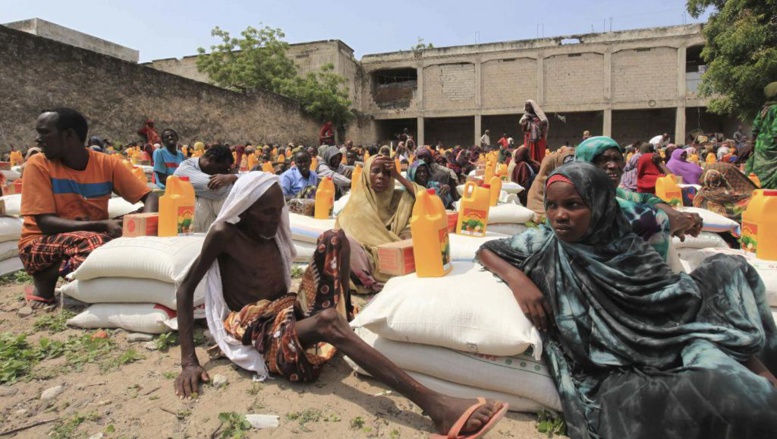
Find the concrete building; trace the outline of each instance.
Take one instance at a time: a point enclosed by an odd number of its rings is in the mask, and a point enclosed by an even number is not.
[[[129,62],[138,63],[139,59],[139,51],[132,49],[77,31],[37,18],[3,24],[7,27],[84,49],[121,59]]]
[[[304,75],[308,73],[317,71],[326,64],[332,64],[335,72],[346,78],[350,96],[355,108],[358,108],[360,96],[359,90],[361,79],[358,63],[355,59],[353,54],[354,50],[340,40],[326,40],[304,43],[290,44],[286,55],[293,60],[297,66],[299,74]],[[142,65],[202,82],[210,82],[207,74],[199,72],[196,65],[197,55],[191,55],[180,59],[174,58],[158,59]]]
[[[697,129],[729,133],[735,130],[736,120],[710,114],[705,109],[707,102],[695,95],[703,68],[700,53],[704,43],[701,24],[687,25],[485,44],[366,55],[357,63],[350,47],[336,40],[291,45],[289,54],[297,63],[302,74],[315,70],[325,63],[332,63],[340,74],[347,78],[354,107],[367,117],[348,129],[348,137],[366,143],[391,141],[404,128],[410,128],[419,144],[476,144],[485,129],[489,129],[493,143],[504,133],[522,144],[522,135],[518,122],[527,99],[533,99],[540,104],[550,119],[549,146],[554,149],[565,143],[576,144],[586,129],[593,135],[608,135],[623,143],[646,140],[665,131],[674,139],[686,139],[687,134]],[[194,56],[179,60],[160,60],[149,63],[151,67],[199,80],[207,80],[196,69]]]
[[[538,102],[550,119],[549,146],[554,149],[567,142],[573,145],[580,141],[584,129],[594,135],[608,135],[623,143],[644,140],[667,131],[673,139],[685,139],[688,132],[699,128],[709,131],[733,132],[736,121],[706,113],[706,102],[695,95],[702,67],[700,55],[704,42],[700,24],[679,26],[431,49],[418,52],[408,51],[364,56],[359,63],[364,71],[360,110],[374,118],[377,139],[389,139],[405,126],[416,132],[418,144],[431,144],[441,141],[446,145],[478,143],[483,131],[489,128],[493,144],[504,132],[522,144],[522,135],[518,122],[528,98]]]

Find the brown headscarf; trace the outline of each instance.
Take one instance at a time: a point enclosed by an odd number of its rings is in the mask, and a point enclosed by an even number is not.
[[[756,186],[748,177],[731,164],[719,162],[706,167],[700,178],[701,188],[694,198],[693,203],[695,207],[703,208],[718,213],[736,221],[741,220],[741,213],[747,206]]]
[[[335,228],[344,230],[347,236],[356,240],[373,256],[373,261],[377,260],[377,246],[384,244],[401,240],[400,235],[408,226],[415,200],[415,196],[404,190],[394,190],[394,178],[389,183],[390,189],[380,193],[375,192],[370,186],[370,170],[378,156],[372,156],[367,161],[360,178],[352,191],[348,202],[336,219]],[[377,272],[373,274],[377,280],[382,281]],[[416,184],[416,191],[425,189]]]
[[[566,162],[571,161],[574,156],[574,151],[566,151],[546,156],[542,161],[539,172],[535,178],[534,182],[529,190],[527,200],[527,207],[539,215],[545,215],[544,200],[544,194],[545,184],[548,177],[554,170]]]

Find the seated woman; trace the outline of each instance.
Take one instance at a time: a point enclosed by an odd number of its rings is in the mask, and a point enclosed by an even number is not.
[[[574,150],[567,147],[563,147],[556,153],[551,155],[547,155],[543,160],[538,173],[531,187],[528,191],[526,207],[533,211],[544,220],[545,209],[544,206],[544,189],[548,176],[557,168],[564,164],[574,160]]]
[[[757,187],[748,177],[731,164],[719,162],[706,166],[701,178],[702,187],[693,200],[694,207],[703,208],[727,217],[740,223],[743,210],[747,208],[754,191]]]
[[[353,168],[342,163],[342,159],[343,155],[336,146],[328,146],[324,151],[322,159],[318,164],[318,168],[316,172],[319,178],[331,177],[336,187],[336,198],[338,199],[351,188],[351,180],[350,178]]]
[[[450,186],[441,184],[438,182],[431,180],[431,175],[432,173],[430,165],[425,162],[425,160],[419,159],[414,162],[409,167],[407,171],[407,179],[412,182],[429,189],[434,189],[437,195],[441,198],[446,209],[451,209],[453,201],[450,194],[451,190]]]
[[[656,180],[663,175],[671,173],[666,169],[661,156],[656,152],[643,154],[637,162],[637,192],[642,193],[655,194],[655,190]]]
[[[777,427],[777,380],[772,373],[777,367],[777,328],[765,298],[765,286],[755,270],[741,257],[719,255],[708,258],[692,274],[673,274],[658,254],[634,234],[615,197],[615,189],[605,173],[591,164],[575,162],[558,168],[546,182],[545,205],[549,223],[507,239],[491,241],[482,246],[477,256],[484,266],[508,284],[526,317],[542,332],[544,354],[561,397],[567,432],[571,438],[772,438]]]
[[[698,236],[703,224],[702,219],[698,215],[679,212],[654,195],[634,192],[618,187],[624,172],[624,159],[619,144],[609,137],[601,136],[588,138],[575,149],[575,159],[593,164],[606,172],[616,190],[617,201],[632,227],[632,231],[644,239],[667,261],[669,260],[669,245],[673,235],[684,239],[684,235]]]
[[[384,244],[394,242],[409,238],[409,222],[415,200],[415,193],[422,188],[407,180],[398,173],[393,160],[383,154],[368,158],[365,169],[351,194],[347,204],[337,217],[335,228],[344,230],[351,244],[351,263],[352,279],[358,292],[381,292],[384,283],[391,277],[377,271],[377,246]],[[397,191],[394,186],[396,179],[404,188]]]
[[[624,172],[621,180],[620,187],[632,191],[637,191],[637,164],[642,155],[653,151],[653,145],[646,142],[645,143],[635,142],[637,149],[635,153],[629,158],[627,158],[627,162],[624,168]]]
[[[531,159],[529,149],[525,146],[520,146],[513,152],[513,156],[507,171],[509,180],[522,186],[525,190],[518,194],[519,200],[523,206],[527,206],[527,195],[537,174],[541,168],[539,163]]]
[[[698,165],[687,161],[688,154],[687,151],[681,149],[677,149],[672,152],[671,157],[666,166],[673,174],[679,177],[682,177],[684,184],[693,184],[698,185],[702,170]]]

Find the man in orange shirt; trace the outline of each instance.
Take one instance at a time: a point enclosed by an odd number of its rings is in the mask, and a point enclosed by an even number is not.
[[[145,212],[156,212],[158,208],[158,197],[120,162],[107,155],[90,150],[84,146],[88,129],[86,119],[77,111],[68,107],[42,111],[36,122],[37,142],[43,153],[32,156],[26,165],[22,188],[21,214],[24,218],[22,235],[19,241],[19,256],[27,272],[34,277],[34,290],[26,294],[27,302],[34,308],[40,308],[54,303],[54,291],[58,277],[67,275],[76,269],[93,250],[122,234],[122,222],[108,218],[108,201],[114,191],[130,203],[145,202]]]

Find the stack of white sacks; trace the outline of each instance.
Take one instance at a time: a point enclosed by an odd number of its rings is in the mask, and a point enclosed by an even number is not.
[[[15,216],[5,215],[7,216],[0,216],[0,276],[8,274],[22,269],[22,263],[18,256],[18,240],[20,239],[22,227],[22,220]]]
[[[91,304],[86,310],[68,321],[69,325],[84,328],[122,328],[129,331],[154,334],[177,330],[176,307],[176,292],[194,259],[199,255],[204,238],[197,236],[163,238],[152,237],[118,238],[95,250],[70,277],[71,281],[60,289],[62,293],[80,301]],[[195,291],[195,319],[204,317],[203,311],[205,278]]]
[[[535,412],[544,408],[561,411],[560,399],[546,365],[541,360],[542,342],[539,334],[522,313],[509,287],[474,262],[456,262],[452,272],[442,278],[419,278],[414,274],[391,279],[384,288],[357,316],[351,324],[362,339],[423,384],[435,390],[455,396],[468,397],[483,396],[508,402],[512,411]],[[358,373],[365,372],[348,360]]]
[[[19,217],[19,213],[20,195],[9,195],[1,198],[5,204],[6,210],[6,216],[0,217],[0,276],[8,274],[23,269],[21,261],[18,257],[18,241],[21,237],[22,221]],[[8,184],[15,182],[20,176],[19,169],[12,170],[1,170]]]

